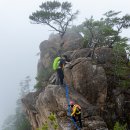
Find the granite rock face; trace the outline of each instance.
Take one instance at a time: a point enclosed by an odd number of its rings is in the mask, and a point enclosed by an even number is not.
[[[106,98],[107,94],[107,82],[105,73],[103,67],[93,63],[91,59],[92,58],[81,57],[78,58],[73,60],[65,66],[64,70],[65,80],[67,85],[68,83],[70,101],[71,100],[72,100],[79,104],[82,108],[82,115],[83,129],[86,130],[96,130],[97,128],[100,130],[102,129],[107,130],[106,122],[105,124],[104,120],[100,117],[100,111],[102,110],[105,103]],[[48,86],[37,94],[31,93],[26,96],[23,100],[23,102],[26,112],[32,125],[33,130],[40,128],[48,121],[48,117],[52,112],[56,114],[58,125],[58,130],[74,130],[74,125],[71,120],[69,116],[67,114],[67,106],[66,91],[65,86],[56,85],[52,85],[55,83],[51,81],[54,81],[55,75],[54,73],[50,79],[50,82]],[[53,130],[50,124],[49,128]],[[35,95],[34,97],[32,96],[30,98],[30,95]]]
[[[69,68],[68,66],[64,68],[65,78],[66,82],[70,85],[68,86],[73,86],[75,90],[84,96],[88,102],[94,105],[98,105],[103,108],[107,94],[107,81],[105,72],[102,66],[100,66],[91,62],[93,61],[89,58],[78,58],[70,63]]]
[[[32,128],[34,130],[38,129],[36,128],[41,128],[45,122],[48,122],[48,117],[52,112],[56,114],[57,121],[58,125],[58,130],[69,130],[67,129],[73,130],[75,129],[74,125],[71,120],[69,116],[68,114],[67,116],[67,104],[65,88],[58,85],[48,85],[45,89],[45,90],[40,92],[38,96],[36,96],[36,100],[32,98],[31,101],[36,103],[31,105],[30,102],[30,95],[32,95],[31,93],[28,95],[22,100],[27,114],[28,114],[29,121],[31,122]],[[82,115],[83,129],[86,130],[95,130],[98,128],[102,129],[107,130],[107,128],[106,124],[101,117],[98,116],[99,112],[99,108],[92,105],[80,94],[72,88],[69,88],[69,93],[70,99],[81,105],[82,109]],[[52,126],[50,124],[49,129],[49,130],[53,130]],[[27,104],[30,104],[28,107]]]
[[[74,33],[67,32],[64,36],[62,41],[58,35],[51,35],[48,40],[43,41],[40,45],[40,57],[37,68],[39,77],[42,78],[43,83],[40,90],[27,94],[22,100],[28,118],[31,124],[33,130],[37,130],[37,128],[42,128],[44,124],[48,123],[49,130],[54,130],[51,123],[48,119],[50,113],[54,113],[56,116],[58,126],[58,130],[74,130],[75,128],[67,111],[68,107],[66,95],[66,90],[65,86],[55,85],[56,77],[56,73],[52,69],[52,63],[55,57],[61,53],[66,55],[70,61],[69,63],[65,65],[64,70],[65,82],[68,86],[69,90],[69,98],[81,106],[82,110],[82,114],[83,130],[108,130],[107,126],[111,120],[112,124],[115,119],[113,113],[121,118],[124,114],[124,110],[129,114],[130,107],[129,103],[130,97],[130,91],[125,89],[124,90],[115,88],[112,86],[111,82],[113,82],[113,73],[111,73],[111,69],[113,62],[113,58],[115,54],[113,53],[112,48],[104,47],[100,47],[95,48],[94,52],[93,59],[91,57],[93,50],[89,48],[83,48],[82,39],[81,35]],[[122,56],[124,60],[123,63],[127,62],[126,61],[126,56],[124,53]],[[59,52],[60,46],[64,40],[62,47],[62,52]],[[126,76],[122,78],[126,80]],[[129,78],[127,75],[127,81]]]

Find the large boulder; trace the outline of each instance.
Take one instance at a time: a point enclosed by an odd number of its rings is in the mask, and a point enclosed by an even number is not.
[[[49,130],[53,130],[51,129],[52,125],[49,122],[48,118],[51,112],[55,113],[57,119],[58,127],[59,125],[58,130],[66,130],[71,129],[69,130],[74,130],[74,125],[70,118],[67,114],[67,104],[66,93],[65,88],[55,85],[48,85],[43,92],[42,90],[37,97],[35,101],[35,104],[33,104],[33,109],[29,108],[31,107],[31,104],[28,108],[26,104],[30,103],[30,97],[31,93],[28,95],[23,99],[23,103],[27,113],[28,113],[28,118],[29,118],[33,128],[33,130],[35,130],[38,128],[39,128],[43,127],[43,123],[44,124],[47,122],[49,126]],[[98,108],[95,107],[88,103],[85,98],[74,90],[70,88],[69,89],[69,93],[70,99],[75,101],[77,103],[82,107],[82,118],[83,126],[84,130],[96,130],[96,128],[104,129],[108,130],[107,129],[106,125],[102,118],[98,116]],[[33,111],[34,110],[36,111]]]
[[[101,64],[112,63],[114,54],[112,48],[104,47],[99,47],[95,49],[94,54],[94,58],[98,64]]]
[[[100,105],[98,106],[102,107],[104,106],[107,94],[107,81],[106,77],[105,72],[102,66],[97,65],[93,63],[93,61],[89,58],[79,58],[71,62],[71,64],[65,67],[64,71],[65,75],[65,79],[66,81],[69,85],[70,86],[74,87],[74,89],[80,93],[85,97],[87,101],[95,105]]]
[[[36,104],[36,102],[38,98],[40,91],[41,93],[41,88],[39,91],[33,92],[32,92],[28,94],[23,98],[21,100],[23,104],[25,112],[26,112],[27,116],[32,128],[32,130],[36,130],[37,129],[34,129],[38,127],[36,115],[37,114],[37,110],[35,106]]]
[[[52,62],[52,61],[55,57],[57,54],[59,47],[59,43],[57,43],[47,40],[43,41],[40,45],[40,59],[42,63],[45,68],[45,69],[49,67]]]
[[[52,69],[52,65],[54,58],[62,53],[66,52],[67,51],[72,51],[79,48],[82,48],[82,38],[80,34],[76,33],[72,32],[74,33],[67,32],[62,39],[62,41],[59,35],[57,34],[53,35],[55,34],[50,35],[49,39],[42,42],[41,42],[39,47],[40,49],[40,57],[39,62],[37,67],[38,77],[42,78],[43,82],[48,80],[52,73],[53,73]],[[62,47],[62,51],[61,48],[61,44],[64,40],[64,43]]]
[[[86,57],[91,57],[91,52],[92,52],[90,48],[82,48],[84,49],[80,49],[74,50],[72,54],[71,55],[71,60],[74,60],[78,58],[84,57],[88,58]]]
[[[41,42],[39,47],[40,49],[40,58],[43,62],[43,64],[46,68],[48,66],[49,62],[53,59],[54,59],[55,56],[59,54],[59,49],[61,49],[60,47],[61,43],[61,42],[65,41],[64,42],[62,49],[63,53],[65,50],[65,52],[68,51],[72,51],[83,47],[82,44],[82,38],[80,34],[76,33],[71,33],[67,32],[62,39],[62,41],[59,36],[59,35],[56,34],[55,36],[54,34],[49,37],[49,39],[42,42]]]

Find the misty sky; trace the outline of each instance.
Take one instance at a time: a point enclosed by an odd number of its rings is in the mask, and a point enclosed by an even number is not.
[[[32,81],[32,87],[35,82],[34,78],[36,75],[38,56],[35,55],[39,52],[39,44],[44,40],[46,40],[51,32],[49,32],[49,28],[45,26],[41,25],[30,24],[29,15],[37,10],[42,2],[45,2],[45,0],[0,0],[0,127],[2,124],[4,119],[9,115],[14,113],[16,105],[15,106],[17,98],[18,99],[20,91],[19,82],[29,75],[31,77]],[[122,11],[122,14],[130,14],[130,6],[129,8],[130,3],[129,0],[69,0],[67,1],[72,2],[73,8],[75,10],[79,10],[80,12],[78,17],[76,21],[73,22],[73,24],[77,24],[82,23],[85,19],[86,18],[90,18],[93,14],[94,18],[98,19],[106,12],[110,10],[121,11]],[[130,33],[130,29],[126,31],[124,31],[122,35],[125,36],[130,37],[129,35]],[[64,0],[59,0],[62,1]]]

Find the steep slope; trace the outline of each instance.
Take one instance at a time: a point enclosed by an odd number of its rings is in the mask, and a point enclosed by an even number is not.
[[[115,84],[113,81],[113,71],[111,73],[114,54],[111,48],[104,47],[100,48],[96,48],[94,54],[94,61],[90,58],[92,51],[90,48],[82,48],[82,37],[77,34],[75,38],[75,34],[67,34],[64,38],[65,44],[64,42],[62,53],[66,54],[70,60],[70,63],[66,65],[64,69],[65,81],[69,88],[69,95],[70,99],[74,101],[80,105],[82,109],[82,114],[83,130],[108,130],[107,126],[108,124],[113,127],[113,118],[114,113],[121,114],[120,117],[123,114],[121,110],[122,105],[127,99],[129,102],[130,96],[129,98],[130,93],[129,88],[125,89],[115,88]],[[58,53],[59,48],[61,40],[55,35],[49,38],[49,39],[45,41],[40,44],[40,59],[38,63],[38,75],[41,79],[42,84],[41,85],[42,88],[38,91],[31,93],[29,93],[26,97],[22,99],[23,104],[29,120],[32,126],[32,130],[36,130],[38,128],[42,128],[44,124],[48,123],[49,127],[49,130],[53,130],[51,123],[47,121],[50,113],[54,113],[56,116],[58,126],[58,130],[74,130],[74,125],[71,120],[67,112],[67,102],[66,95],[65,86],[63,87],[55,85],[56,74],[52,70],[52,62],[54,58]],[[117,110],[114,109],[117,104]],[[129,114],[129,105],[127,110]],[[119,102],[121,102],[121,106],[119,106]],[[127,96],[125,97],[126,93],[127,91]],[[76,38],[78,39],[76,42]]]

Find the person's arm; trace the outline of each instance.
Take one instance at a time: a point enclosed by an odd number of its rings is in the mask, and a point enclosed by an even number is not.
[[[76,112],[76,107],[74,107],[73,112],[72,111],[71,116],[75,116],[74,115]]]

